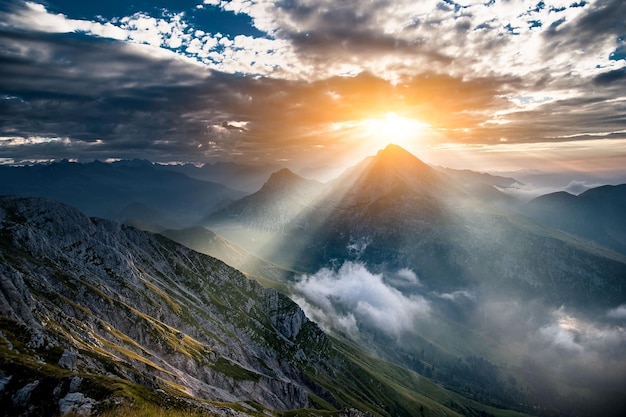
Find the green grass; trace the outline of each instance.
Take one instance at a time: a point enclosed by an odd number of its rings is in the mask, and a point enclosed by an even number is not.
[[[527,414],[491,407],[466,398],[446,389],[426,378],[406,369],[366,354],[351,344],[334,339],[338,357],[347,359],[342,368],[337,370],[337,378],[331,379],[322,374],[308,376],[333,393],[337,393],[336,398],[344,406],[351,406],[383,416],[419,416],[422,409],[425,416],[479,416],[484,413],[498,417],[528,417]]]
[[[115,408],[100,414],[100,417],[204,417],[211,416],[213,415],[197,410],[190,410],[168,409],[147,403],[143,403],[139,405],[126,405]]]
[[[236,380],[246,380],[258,382],[262,376],[255,372],[246,369],[233,362],[223,357],[219,357],[213,366],[212,366],[214,370],[232,378]]]

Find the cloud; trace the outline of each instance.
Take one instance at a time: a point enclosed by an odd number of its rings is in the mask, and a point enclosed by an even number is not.
[[[312,4],[299,0],[280,3],[258,0],[203,3],[227,12],[249,16],[253,25],[266,37],[232,36],[210,32],[210,27],[195,27],[200,24],[182,13],[173,13],[164,9],[160,17],[141,12],[108,21],[92,21],[68,18],[64,15],[50,12],[40,3],[10,1],[12,12],[3,14],[6,25],[34,30],[69,33],[78,31],[177,50],[180,54],[194,57],[211,68],[225,72],[269,75],[277,72],[281,77],[322,79],[339,74],[356,74],[365,71],[376,73],[389,80],[399,80],[404,76],[426,71],[455,74],[471,74],[478,78],[493,74],[531,77],[536,80],[545,76],[546,65],[563,73],[591,75],[616,67],[610,55],[619,50],[620,22],[617,18],[626,7],[619,1],[569,3],[558,0],[545,1],[532,9],[526,1],[493,2],[443,3],[434,0],[416,3],[408,0],[361,2],[357,4],[324,0]]]
[[[437,296],[443,299],[455,302],[460,300],[463,301],[475,301],[476,299],[475,295],[467,291],[463,290],[459,290],[451,293],[447,293],[437,294]]]
[[[541,338],[552,346],[571,353],[586,354],[599,354],[603,356],[610,356],[621,357],[626,348],[626,329],[608,324],[597,323],[578,317],[562,308],[552,312],[552,319],[550,323],[540,328],[538,333]],[[623,305],[616,309],[609,311],[608,316],[619,315],[626,312]]]
[[[604,184],[600,183],[591,183],[584,181],[572,180],[564,189],[564,191],[576,195],[578,195],[592,188],[598,187]]]
[[[419,285],[417,286],[422,286],[421,282],[415,273],[415,272],[410,269],[406,268],[403,268],[398,271],[396,275],[404,280],[409,283]]]
[[[414,327],[414,319],[429,315],[430,305],[423,297],[416,295],[407,296],[384,282],[382,274],[373,274],[361,263],[346,262],[337,271],[325,268],[312,275],[299,276],[293,290],[299,295],[296,300],[310,317],[324,328],[345,331],[353,334],[365,328],[374,328],[391,336],[397,336],[402,333],[412,331]],[[400,274],[407,275],[406,270]]]
[[[331,148],[338,154],[349,151],[357,139],[332,130],[329,126],[338,121],[359,119],[386,110],[402,101],[407,86],[396,86],[371,74],[364,74],[354,77],[337,77],[315,82],[243,77],[214,71],[185,59],[174,59],[176,54],[155,47],[92,38],[84,34],[6,32],[0,34],[0,42],[5,46],[0,86],[5,95],[2,101],[3,111],[0,118],[6,136],[22,142],[24,146],[11,148],[11,158],[17,160],[34,158],[147,158],[160,162],[183,159],[192,162],[208,162],[243,152],[242,161],[267,161],[268,154],[277,159],[293,160],[307,150],[306,163],[328,159],[324,155]],[[427,80],[414,80],[414,87],[433,95],[445,95],[450,83],[457,83],[457,90],[462,91],[462,81],[446,78],[426,89]],[[35,137],[65,137],[78,145],[61,147],[50,144],[26,146]],[[476,103],[477,88],[468,85],[463,96],[457,96],[457,102]],[[421,106],[429,97],[416,95],[409,104]],[[100,147],[82,147],[78,142],[93,142],[102,141]],[[246,129],[223,129],[234,120]]]
[[[228,73],[263,74],[272,74],[279,69],[281,73],[287,74],[295,68],[293,55],[290,51],[289,44],[282,40],[242,35],[231,36],[220,33],[211,33],[196,29],[184,12],[173,13],[163,8],[160,16],[153,16],[145,12],[136,12],[129,16],[123,16],[106,21],[93,21],[69,18],[63,14],[50,12],[42,3],[9,1],[10,13],[0,11],[0,17],[5,21],[4,26],[15,29],[48,33],[80,33],[150,46],[168,51],[172,51],[181,56],[195,59],[209,68]]]
[[[622,305],[608,311],[607,314],[608,317],[614,319],[622,320],[626,319],[626,304],[622,304]]]
[[[626,67],[624,67],[604,72],[599,74],[595,76],[594,80],[593,80],[595,84],[600,85],[609,85],[614,83],[623,86],[623,81],[626,80]]]
[[[313,3],[298,0],[282,3],[277,8],[269,1],[242,1],[222,2],[220,6],[226,10],[249,15],[257,28],[279,39],[287,40],[295,49],[300,60],[312,66],[316,72],[332,71],[359,72],[365,70],[395,78],[398,72],[413,73],[418,65],[436,72],[461,70],[480,76],[497,72],[528,76],[534,73],[539,77],[547,61],[556,64],[561,72],[596,73],[598,61],[609,64],[609,54],[615,50],[616,39],[621,35],[618,17],[623,14],[623,3],[618,0],[603,2],[583,2],[577,3],[549,0],[530,7],[527,1],[447,3],[436,1],[384,1],[362,2],[358,4],[325,0]],[[607,24],[611,25],[611,30],[605,30]],[[590,36],[578,36],[586,32]]]

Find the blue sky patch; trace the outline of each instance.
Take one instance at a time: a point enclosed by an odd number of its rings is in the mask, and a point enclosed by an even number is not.
[[[196,7],[203,3],[199,0],[161,1],[137,0],[131,2],[118,0],[112,0],[104,2],[78,2],[74,0],[55,0],[48,3],[50,11],[63,14],[70,18],[76,19],[109,21],[126,16],[130,16],[136,13],[141,13],[158,18],[170,14],[185,13],[185,19],[195,28],[214,34],[219,33],[231,37],[238,35],[244,35],[256,37],[263,37],[268,36],[254,27],[250,16],[222,10],[215,6],[205,5],[201,8]]]

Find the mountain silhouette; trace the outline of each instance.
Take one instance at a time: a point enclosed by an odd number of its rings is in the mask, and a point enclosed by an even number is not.
[[[522,208],[522,212],[542,224],[557,228],[605,246],[626,255],[626,185],[619,185],[615,186],[607,185],[588,190],[577,196],[564,192],[557,192],[538,197],[530,201]]]

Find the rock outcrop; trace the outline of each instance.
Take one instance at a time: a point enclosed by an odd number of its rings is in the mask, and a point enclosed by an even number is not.
[[[324,391],[304,375],[307,370],[322,366],[319,358],[330,348],[331,342],[317,326],[308,320],[298,306],[274,290],[265,288],[218,260],[195,252],[162,237],[104,220],[89,218],[74,209],[49,200],[2,197],[0,203],[0,313],[4,319],[3,332],[12,326],[24,345],[15,347],[4,333],[7,349],[28,352],[43,365],[53,365],[70,373],[102,375],[113,380],[119,379],[206,400],[229,402],[251,401],[269,409],[310,408],[308,393]],[[91,398],[71,378],[57,386],[12,375],[10,369],[3,369],[0,391],[3,398],[9,398],[13,412],[30,415],[38,410],[29,410],[34,395],[53,399],[58,406],[55,412],[89,415],[103,398]]]

